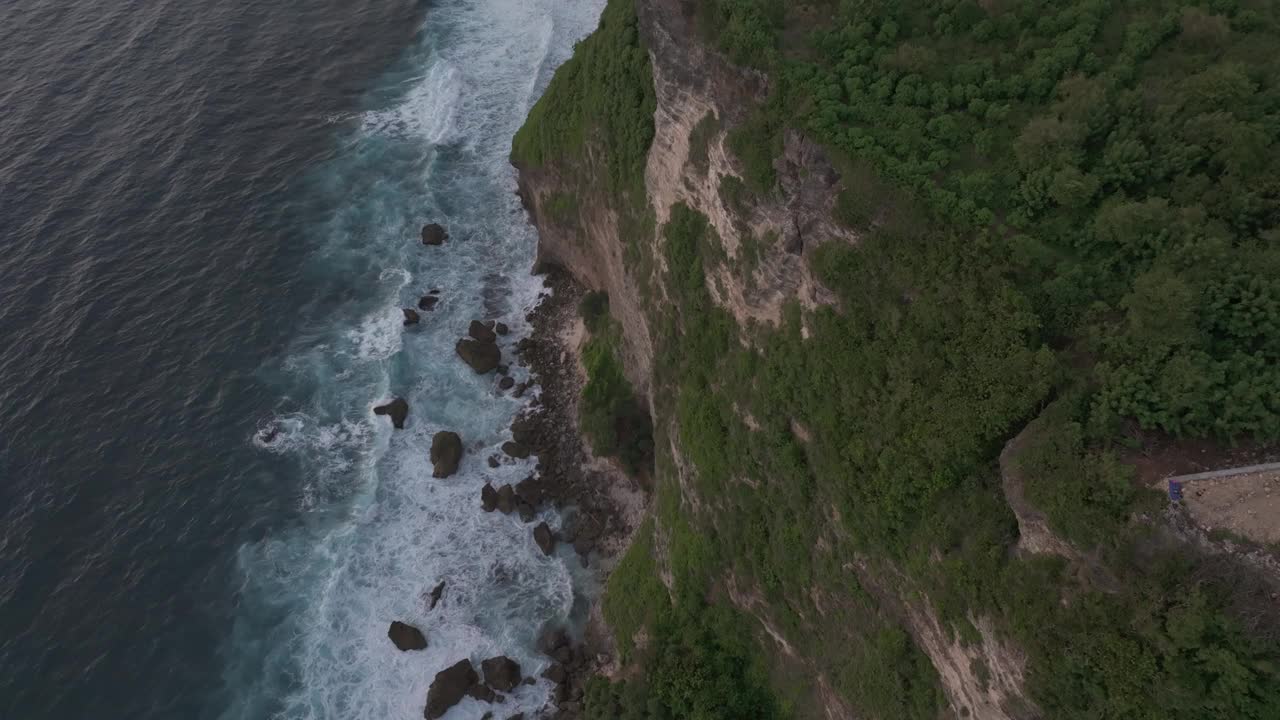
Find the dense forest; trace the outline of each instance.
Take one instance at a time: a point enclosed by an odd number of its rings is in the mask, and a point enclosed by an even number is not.
[[[1264,0],[931,0],[697,0],[697,19],[705,40],[736,63],[766,72],[771,92],[746,122],[725,129],[741,173],[719,179],[726,205],[747,207],[778,192],[775,162],[786,132],[799,132],[827,149],[841,174],[837,219],[860,235],[859,244],[824,243],[813,256],[812,269],[840,302],[813,311],[792,304],[780,326],[740,326],[707,290],[707,271],[727,264],[749,277],[754,258],[730,257],[705,217],[682,204],[657,228],[643,191],[643,163],[653,136],[654,90],[632,0],[610,0],[598,29],[559,73],[513,144],[517,164],[581,169],[585,144],[606,148],[606,187],[625,232],[630,269],[644,290],[657,349],[653,428],[642,422],[609,344],[618,342],[594,299],[592,427],[642,427],[643,433],[594,432],[603,453],[623,453],[633,470],[653,464],[656,511],[610,580],[604,608],[625,659],[644,670],[623,681],[596,680],[587,698],[588,717],[719,720],[807,717],[808,676],[774,663],[726,592],[734,581],[760,588],[769,619],[805,657],[819,659],[842,697],[867,718],[932,719],[946,705],[935,669],[914,644],[889,596],[928,603],[961,642],[978,642],[977,618],[985,618],[1027,654],[1028,714],[1052,718],[1280,718],[1280,628],[1257,605],[1264,594],[1234,569],[1158,539],[1159,495],[1138,485],[1126,457],[1150,438],[1203,438],[1222,444],[1280,441],[1280,7]],[[1028,498],[1094,567],[1086,574],[1061,557],[1014,554],[1019,529],[1002,493],[997,459],[1006,442],[1039,416],[1021,464]],[[695,487],[678,486],[672,440],[696,470]],[[818,597],[836,598],[840,632],[814,606]],[[618,448],[619,437],[642,437],[644,448]],[[749,237],[751,255],[778,238]],[[659,579],[658,554],[669,564],[670,588]]]

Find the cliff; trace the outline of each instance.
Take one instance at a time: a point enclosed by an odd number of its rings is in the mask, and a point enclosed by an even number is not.
[[[1042,275],[1038,246],[981,204],[996,200],[947,181],[945,152],[922,158],[902,135],[875,144],[872,103],[854,107],[877,73],[892,75],[900,90],[875,97],[923,116],[915,132],[991,153],[992,131],[1023,153],[1028,131],[1001,125],[1026,122],[1039,108],[1025,89],[1016,95],[1027,111],[990,113],[979,89],[901,96],[913,72],[946,65],[921,33],[911,42],[868,8],[846,7],[844,50],[832,36],[808,45],[796,39],[828,23],[818,2],[777,11],[768,53],[751,55],[758,35],[742,31],[773,3],[610,0],[598,31],[556,79],[513,145],[521,196],[541,235],[537,261],[562,266],[589,289],[607,295],[608,320],[592,323],[593,353],[613,355],[653,419],[650,516],[612,575],[603,605],[623,663],[584,700],[589,717],[660,705],[675,717],[756,718],[1036,718],[1105,707],[1129,718],[1158,707],[1162,684],[1196,648],[1212,645],[1244,666],[1277,650],[1241,635],[1240,616],[1256,631],[1263,594],[1239,567],[1206,574],[1153,518],[1156,500],[1133,482],[1131,461],[1115,448],[1127,411],[1108,384],[1121,356],[1099,365],[1090,335],[1054,315],[1085,312]],[[1276,676],[1252,669],[1240,709],[1280,702]],[[1128,291],[1095,289],[1094,307],[1135,308],[1144,279],[1128,276]],[[938,124],[946,106],[969,102],[975,129],[967,134]],[[1161,627],[1188,613],[1210,619],[1190,635],[1169,641]],[[825,84],[819,53],[832,52],[845,82]],[[1219,702],[1199,678],[1187,686],[1197,709]],[[1079,91],[1059,68],[1063,96]],[[850,105],[837,111],[823,105],[834,96]],[[1077,109],[1053,106],[1065,123]],[[1081,207],[1063,193],[1063,213]]]

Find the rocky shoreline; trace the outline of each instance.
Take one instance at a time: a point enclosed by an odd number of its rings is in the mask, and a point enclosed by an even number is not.
[[[529,370],[529,382],[516,384],[497,341],[509,328],[494,320],[475,320],[456,348],[458,356],[480,375],[496,374],[495,390],[519,397],[532,392],[533,398],[511,423],[512,438],[486,460],[491,468],[534,455],[537,459],[535,471],[520,482],[496,488],[485,483],[479,498],[480,511],[519,515],[531,528],[530,540],[549,556],[561,545],[569,547],[583,567],[608,567],[636,528],[644,493],[615,463],[593,457],[578,430],[578,401],[587,378],[578,358],[583,326],[577,309],[586,291],[567,271],[551,264],[534,268],[549,290],[527,317],[532,331],[513,348],[517,363]],[[551,623],[541,629],[537,649],[552,661],[540,674],[555,685],[553,700],[537,717],[567,720],[580,717],[586,680],[598,672],[607,672],[613,660],[612,643],[599,613],[598,598],[593,598],[590,618],[581,640],[575,640],[568,628]],[[423,717],[440,718],[465,697],[498,704],[518,684],[534,683],[513,660],[501,655],[481,662],[482,677],[467,657],[436,674],[430,686]],[[455,473],[464,450],[462,441],[454,432],[442,431],[434,436],[430,455],[436,479]],[[391,623],[387,638],[402,652],[427,648],[427,637],[420,629],[398,621]],[[375,409],[375,414],[388,416],[397,429],[403,428],[410,409],[404,399],[397,398]],[[539,508],[550,504],[560,511],[562,526],[554,529],[545,522],[532,526]],[[441,245],[449,236],[434,224],[423,229],[424,245]],[[405,309],[406,326],[422,320],[415,310]],[[431,594],[433,608],[446,588],[441,582]],[[524,720],[522,713],[505,720]]]

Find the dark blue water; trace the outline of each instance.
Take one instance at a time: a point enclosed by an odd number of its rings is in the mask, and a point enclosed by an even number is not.
[[[499,445],[517,404],[458,365],[451,344],[473,316],[519,321],[539,290],[526,276],[535,238],[513,197],[514,179],[504,161],[511,135],[552,71],[599,14],[595,0],[326,0],[82,3],[12,0],[0,5],[0,537],[0,718],[418,718],[431,674],[462,656],[506,652],[536,665],[530,645],[537,622],[566,613],[578,579],[560,558],[540,558],[518,521],[479,516],[474,500],[483,481],[522,477],[529,467],[484,468],[485,449]],[[470,452],[459,477],[433,483],[424,469],[430,434],[444,426],[462,431]],[[406,618],[429,627],[430,651],[405,655],[387,649],[386,622]],[[429,287],[442,287],[446,300],[422,330],[405,332],[398,314]],[[396,434],[369,411],[393,394],[411,398],[410,428]],[[429,255],[415,237],[427,220],[445,220],[454,238],[446,250]],[[441,578],[451,581],[448,602],[428,618],[421,595]],[[547,687],[525,689],[510,708],[541,706]],[[456,716],[478,718],[485,708],[467,700]]]

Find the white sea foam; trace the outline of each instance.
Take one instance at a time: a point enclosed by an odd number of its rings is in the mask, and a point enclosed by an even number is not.
[[[223,717],[243,719],[407,719],[420,717],[432,675],[459,659],[509,654],[534,676],[543,664],[532,645],[542,622],[567,618],[576,595],[590,581],[567,551],[545,558],[531,540],[531,524],[479,510],[479,491],[484,482],[514,483],[533,471],[533,461],[510,462],[492,470],[485,461],[509,435],[509,424],[520,402],[494,390],[494,376],[478,377],[455,357],[452,345],[476,316],[504,320],[514,332],[503,340],[506,359],[542,286],[528,274],[535,238],[514,195],[514,176],[507,162],[510,139],[554,66],[568,57],[574,41],[593,29],[604,0],[438,0],[428,12],[420,40],[386,82],[401,89],[397,102],[365,113],[337,159],[316,180],[319,187],[343,189],[348,200],[317,228],[316,274],[337,279],[361,277],[320,328],[309,328],[282,363],[282,405],[294,408],[262,423],[252,442],[301,466],[297,523],[242,548],[238,556],[244,579],[227,676],[231,706]],[[477,720],[490,709],[502,716],[539,710],[549,699],[550,686],[543,682],[521,688],[499,709],[467,698],[447,720]],[[443,427],[461,433],[467,451],[457,476],[433,480],[428,458],[431,436]],[[398,653],[385,636],[390,620],[407,621],[424,629],[430,646],[422,652]],[[399,308],[412,305],[428,288],[441,288],[443,300],[417,327],[404,328]],[[371,408],[393,396],[406,397],[411,407],[406,429],[397,432]],[[444,248],[423,248],[416,232],[429,219],[445,222],[452,237]],[[442,580],[447,584],[442,603],[430,612],[425,597]],[[543,517],[554,526],[560,519],[549,509]]]

